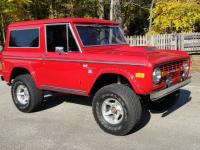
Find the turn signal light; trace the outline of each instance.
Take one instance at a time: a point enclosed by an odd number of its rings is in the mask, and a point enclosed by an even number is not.
[[[161,71],[161,76],[163,77],[167,76],[168,72],[167,74],[167,71],[163,71],[162,73]]]
[[[144,78],[145,76],[145,74],[143,73],[136,73],[135,76],[137,78]]]

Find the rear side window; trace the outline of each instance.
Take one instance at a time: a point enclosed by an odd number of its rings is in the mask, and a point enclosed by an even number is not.
[[[14,30],[10,32],[10,36],[9,47],[34,47],[32,48],[37,47],[39,47],[39,29],[26,29],[22,30]]]

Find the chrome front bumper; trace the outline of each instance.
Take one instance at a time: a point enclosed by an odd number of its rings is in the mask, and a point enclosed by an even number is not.
[[[186,80],[171,86],[165,89],[151,93],[150,95],[150,99],[153,101],[155,101],[168,95],[169,94],[174,92],[184,86],[190,83],[191,81],[191,77]]]

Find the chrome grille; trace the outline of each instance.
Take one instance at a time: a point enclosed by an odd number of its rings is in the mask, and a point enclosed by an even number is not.
[[[166,78],[170,76],[171,78],[175,78],[176,77],[181,76],[181,72],[183,68],[182,65],[183,67],[183,60],[177,60],[179,61],[170,62],[159,66],[159,67],[161,71],[161,72],[165,72],[166,76],[165,76]]]
[[[170,72],[174,70],[180,70],[182,66],[183,62],[184,61],[180,60],[178,61],[172,62],[165,64],[164,64],[159,67],[161,71],[165,71]]]

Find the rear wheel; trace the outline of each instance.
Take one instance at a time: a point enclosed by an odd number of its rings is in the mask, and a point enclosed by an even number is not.
[[[93,102],[93,113],[96,121],[103,130],[108,133],[116,135],[124,135],[126,134],[137,124],[141,117],[142,110],[139,98],[133,91],[133,90],[128,87],[124,85],[116,84],[112,84],[102,88],[95,94]]]
[[[14,80],[12,84],[11,92],[12,94],[12,98],[15,105],[20,111],[28,113],[31,112],[35,111],[40,105],[42,103],[43,97],[43,92],[37,88],[35,84],[32,79],[31,75],[27,74],[25,74],[23,75],[17,76]]]

